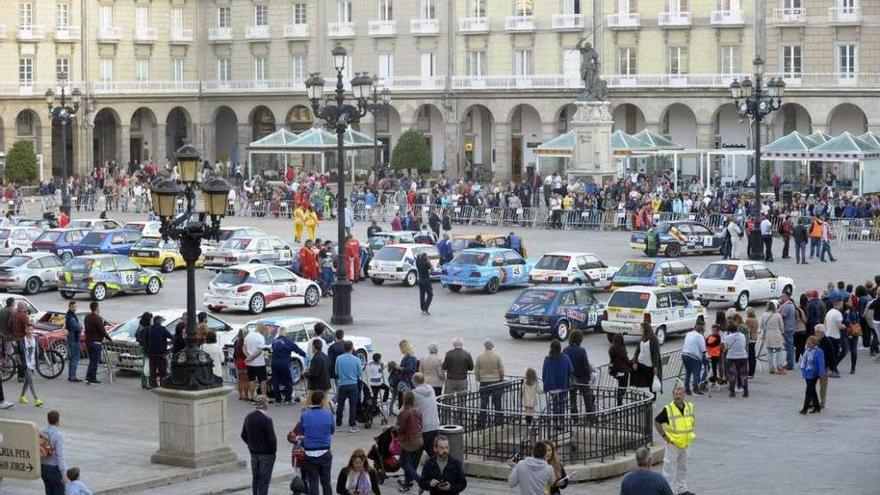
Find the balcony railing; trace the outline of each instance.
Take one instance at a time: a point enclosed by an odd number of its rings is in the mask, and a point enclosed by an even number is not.
[[[249,40],[265,40],[270,38],[270,26],[266,25],[257,25],[255,26],[247,26],[245,34],[245,38]]]
[[[369,21],[368,26],[368,35],[375,37],[387,37],[396,35],[396,20],[379,20],[377,21]]]
[[[661,12],[658,16],[658,25],[662,27],[671,27],[675,28],[680,27],[687,27],[691,26],[691,12],[687,11],[681,11],[677,12]]]
[[[837,24],[846,24],[861,23],[861,11],[860,7],[850,7],[837,6],[828,8],[828,19],[830,23]]]
[[[181,28],[177,29],[172,29],[170,33],[170,43],[190,43],[194,41],[194,33],[193,29],[188,29]]]
[[[535,31],[535,23],[534,16],[528,15],[526,16],[508,16],[505,20],[505,30],[508,31],[522,32]]]
[[[207,93],[272,92],[279,92],[296,91],[305,92],[305,85],[303,81],[288,79],[273,79],[269,80],[242,80],[220,81],[206,81],[202,83],[202,90]]]
[[[100,81],[92,84],[92,91],[97,94],[113,95],[116,94],[122,95],[131,94],[150,94],[169,93],[173,94],[182,93],[198,93],[200,86],[199,81]]]
[[[19,81],[7,82],[0,83],[0,97],[38,96],[42,96],[48,87],[54,88],[58,86],[57,81],[29,81],[25,82]],[[68,82],[65,88],[69,95],[73,88],[85,89],[85,85],[80,82]]]
[[[439,34],[439,22],[435,19],[411,19],[410,24],[410,33],[416,35],[435,35]]]
[[[380,81],[380,85],[395,91],[422,91],[441,90],[444,88],[445,76],[404,76],[402,77],[385,78]]]
[[[617,13],[608,15],[607,20],[607,26],[612,29],[634,29],[640,27],[640,14],[636,13]]]
[[[150,42],[154,42],[158,40],[158,28],[154,27],[136,27],[134,31],[134,41],[139,43]]]
[[[42,40],[44,37],[43,27],[36,25],[30,25],[26,26],[18,26],[17,37],[20,41],[35,41]]]
[[[98,41],[103,42],[110,42],[115,43],[121,40],[122,36],[122,27],[99,27],[98,32]]]
[[[584,18],[583,14],[554,14],[552,21],[552,28],[555,30],[576,30],[583,29],[584,25]]]
[[[773,10],[772,22],[779,24],[800,24],[806,22],[806,10],[803,8],[778,8]]]
[[[81,30],[79,26],[71,26],[56,26],[55,31],[54,38],[56,42],[71,42],[78,41],[81,37]]]
[[[490,28],[489,18],[485,17],[465,17],[460,20],[459,25],[459,31],[465,33],[484,33],[489,32]]]
[[[744,25],[744,16],[742,10],[713,10],[710,15],[710,23],[714,26],[740,26]]]
[[[303,38],[307,38],[309,34],[308,24],[291,24],[284,26],[284,37],[290,39]]]
[[[328,24],[328,36],[332,38],[350,38],[355,36],[356,30],[356,22],[332,22]]]
[[[219,41],[233,41],[233,28],[229,27],[215,27],[213,28],[209,28],[208,33],[208,40],[216,42]]]

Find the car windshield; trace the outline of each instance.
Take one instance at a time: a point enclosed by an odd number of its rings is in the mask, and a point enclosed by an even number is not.
[[[710,264],[704,269],[699,278],[715,280],[733,280],[738,270],[738,266],[733,264],[727,264],[718,263],[714,264]]]
[[[4,262],[1,266],[12,267],[19,267],[31,261],[34,258],[27,256],[13,256]]]
[[[0,239],[7,239],[10,237],[11,231],[10,229],[0,229]]]
[[[645,309],[650,299],[650,293],[625,291],[618,291],[613,294],[607,305],[609,307],[630,308],[639,309]]]
[[[125,229],[129,229],[134,230],[141,231],[145,228],[145,224],[143,223],[126,223],[124,226]]]
[[[85,236],[81,242],[81,244],[92,245],[97,245],[101,243],[104,238],[107,234],[103,232],[90,232]]]
[[[403,258],[406,253],[407,248],[391,247],[386,246],[379,250],[374,259],[380,261],[399,261]]]
[[[134,247],[143,248],[156,248],[160,246],[161,240],[160,238],[148,237],[143,237],[135,243]]]
[[[452,263],[456,264],[477,265],[485,265],[489,257],[488,253],[461,252],[453,258]]]
[[[139,318],[133,318],[110,331],[111,338],[126,340],[134,339],[137,329],[139,326]]]
[[[266,332],[264,335],[265,341],[270,344],[278,333],[281,327],[277,325],[273,324],[264,324],[266,328]],[[245,326],[247,333],[256,332],[256,330],[261,323],[250,323]]]
[[[228,269],[222,271],[213,278],[212,283],[217,284],[224,284],[237,285],[246,281],[250,273],[244,270]]]
[[[218,238],[221,242],[229,239],[233,237],[233,235],[239,230],[237,229],[230,229],[226,230],[221,230],[221,231]]]
[[[232,238],[227,240],[223,243],[222,247],[226,249],[237,250],[245,250],[251,242],[251,239],[245,238]]]
[[[59,240],[63,234],[63,232],[57,231],[46,231],[36,238],[34,242],[48,241],[49,242],[55,242]]]
[[[553,300],[557,292],[544,290],[526,290],[519,296],[515,302],[521,304],[549,303]]]
[[[67,226],[69,228],[91,228],[93,223],[91,220],[74,220],[69,222]]]
[[[670,228],[670,224],[667,222],[660,222],[656,224],[654,228],[656,232],[660,233],[664,233],[668,232]]]
[[[544,255],[535,266],[535,269],[550,270],[566,270],[572,257],[568,256],[552,255]]]
[[[646,278],[651,276],[655,267],[655,263],[647,261],[627,261],[620,269],[615,276],[639,277]]]
[[[79,273],[86,273],[90,272],[96,260],[92,259],[74,258],[67,262],[67,263],[64,267],[64,272]]]

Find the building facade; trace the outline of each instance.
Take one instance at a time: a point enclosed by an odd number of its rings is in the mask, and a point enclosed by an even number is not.
[[[782,76],[788,85],[784,104],[762,131],[768,140],[790,131],[861,132],[880,129],[880,2],[864,0],[759,0],[755,2],[727,0],[7,0],[0,7],[0,56],[9,62],[0,66],[0,149],[7,150],[17,140],[32,140],[43,159],[43,178],[60,174],[60,133],[48,120],[43,94],[63,77],[87,96],[69,141],[70,172],[82,175],[106,160],[164,162],[183,142],[197,145],[209,160],[227,157],[244,163],[247,144],[283,126],[298,132],[314,125],[303,82],[311,72],[322,72],[330,85],[335,73],[329,51],[338,43],[348,49],[347,77],[359,71],[377,75],[393,96],[389,110],[364,119],[360,130],[378,135],[385,160],[402,130],[416,128],[429,140],[435,169],[459,176],[468,162],[502,178],[521,177],[536,163],[532,148],[566,130],[580,89],[578,42],[585,37],[600,53],[616,126],[630,133],[649,128],[687,146],[705,148],[752,144],[748,124],[739,120],[726,88],[732,80],[751,72],[756,45],[765,60],[767,75]]]

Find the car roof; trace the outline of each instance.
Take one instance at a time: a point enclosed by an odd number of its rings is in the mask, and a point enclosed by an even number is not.
[[[34,258],[38,258],[51,256],[55,256],[54,254],[50,252],[40,251],[28,251],[20,254],[23,256],[28,256]]]
[[[482,240],[492,239],[495,240],[504,238],[508,237],[506,235],[498,234],[453,234],[453,239],[473,240],[479,235]]]
[[[614,292],[636,292],[640,293],[645,292],[658,293],[676,291],[680,292],[680,289],[672,287],[661,287],[638,285],[633,286],[628,286],[619,288]]]
[[[658,264],[664,261],[675,260],[679,260],[676,258],[634,258],[632,259],[626,259],[625,263],[631,262],[638,263],[651,263]]]
[[[709,263],[709,265],[731,265],[742,266],[754,264],[764,264],[763,260],[723,260],[721,261],[714,261]]]
[[[494,254],[504,252],[511,252],[517,254],[519,254],[510,249],[505,248],[489,247],[483,248],[467,248],[459,252],[481,253]]]
[[[82,255],[75,257],[82,259],[105,259],[113,257],[113,258],[118,257],[124,257],[129,258],[126,256],[118,254],[106,253],[104,254],[100,254]]]
[[[522,293],[532,290],[545,291],[560,292],[573,291],[584,287],[574,286],[570,286],[552,285],[546,286],[542,285],[538,286],[529,287],[523,290]]]
[[[543,257],[544,256],[573,256],[571,257],[578,256],[595,256],[597,257],[594,253],[590,252],[584,252],[562,251],[555,251],[553,252],[544,253]]]
[[[134,229],[118,228],[115,229],[97,230],[90,231],[90,233],[110,234],[128,232],[141,233],[137,230]]]
[[[380,249],[391,248],[405,248],[409,249],[423,247],[421,248],[428,247],[432,247],[437,248],[435,246],[427,244],[415,243],[399,243],[397,244],[391,244],[385,245]]]
[[[249,321],[244,324],[244,326],[261,323],[269,325],[277,325],[279,326],[295,324],[316,323],[321,322],[327,324],[322,320],[315,317],[291,315],[282,315],[278,316],[271,316]]]
[[[158,221],[130,221],[125,223],[124,225],[136,225],[145,224],[143,225],[156,223],[160,224],[160,222]]]
[[[284,267],[269,264],[257,263],[246,263],[242,264],[233,265],[224,269],[225,270],[235,269],[236,270],[244,270],[250,272],[254,271],[261,268],[273,267],[280,268],[284,269]]]

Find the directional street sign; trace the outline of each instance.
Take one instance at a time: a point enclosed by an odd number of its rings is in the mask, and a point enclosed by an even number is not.
[[[0,478],[6,477],[32,480],[41,479],[38,434],[37,424],[28,421],[8,420],[0,420]]]

